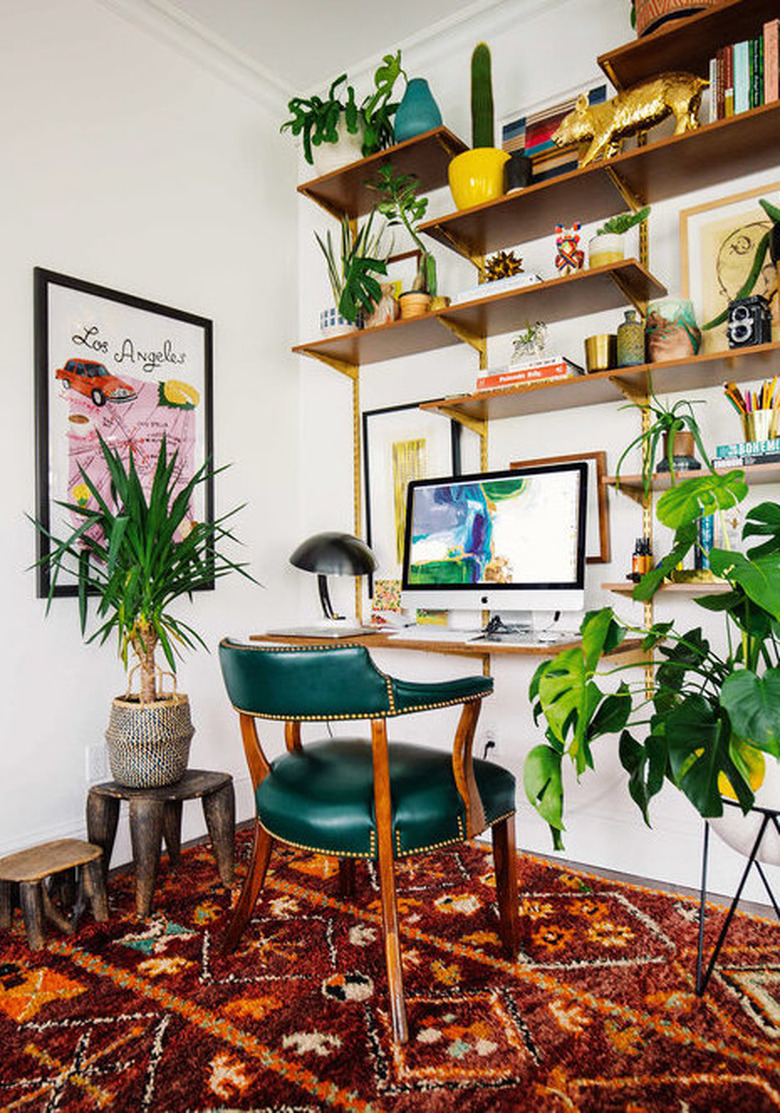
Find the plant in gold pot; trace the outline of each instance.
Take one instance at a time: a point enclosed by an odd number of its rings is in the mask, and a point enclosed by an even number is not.
[[[462,210],[484,202],[495,200],[504,193],[504,166],[510,157],[507,152],[494,146],[494,113],[490,50],[484,42],[477,44],[473,52],[471,62],[471,84],[472,150],[456,155],[449,164],[448,172],[450,188],[456,208]]]
[[[94,599],[99,626],[86,640],[103,644],[115,634],[118,652],[126,668],[136,661],[129,674],[127,692],[113,701],[107,737],[111,773],[118,782],[131,787],[155,787],[175,782],[185,773],[193,732],[188,697],[175,691],[176,659],[182,649],[206,645],[201,636],[172,610],[172,604],[234,571],[255,582],[243,563],[236,563],[222,552],[223,542],[235,540],[226,523],[240,507],[214,521],[194,521],[191,508],[196,490],[218,473],[207,461],[188,481],[182,481],[177,452],[168,453],[165,438],[161,441],[151,485],[146,495],[131,450],[127,464],[101,437],[100,447],[111,481],[111,493],[105,496],[83,468],[80,473],[88,495],[80,504],[59,503],[77,524],[63,540],[49,535],[50,549],[42,561],[51,573],[47,612],[60,574],[72,575],[77,581],[81,630],[86,635],[90,599]],[[163,692],[163,673],[156,659],[160,649],[174,680],[171,693]],[[130,692],[134,672],[139,674],[139,692]]]

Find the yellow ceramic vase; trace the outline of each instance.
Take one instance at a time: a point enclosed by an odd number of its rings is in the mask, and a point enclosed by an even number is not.
[[[510,157],[509,153],[498,148],[486,147],[466,151],[456,156],[451,161],[448,168],[449,184],[455,205],[458,210],[467,209],[479,204],[494,200],[504,194],[504,166]]]

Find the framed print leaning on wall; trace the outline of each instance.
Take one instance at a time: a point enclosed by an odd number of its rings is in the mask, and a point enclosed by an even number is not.
[[[419,409],[420,402],[364,411],[362,415],[366,540],[377,558],[376,576],[369,579],[369,595],[373,597],[375,582],[400,582],[403,551],[407,485],[412,479],[451,475],[479,471],[479,438],[453,420]]]
[[[611,549],[608,495],[604,481],[606,474],[606,452],[601,450],[510,462],[510,468],[535,467],[539,465],[585,461],[588,466],[587,514],[586,539],[586,562],[590,564],[595,563],[609,563],[611,559]]]
[[[729,301],[735,298],[749,275],[760,239],[771,227],[772,221],[759,204],[759,198],[780,206],[780,182],[775,182],[680,211],[681,284],[683,297],[691,300],[700,327],[727,309]],[[778,297],[775,271],[767,253],[764,265],[751,292],[771,299]],[[725,323],[702,332],[701,352],[712,353],[729,349]]]
[[[44,269],[35,268],[35,312],[37,506],[39,558],[47,556],[50,543],[46,530],[56,537],[68,536],[76,523],[60,503],[86,505],[91,495],[83,480],[81,468],[104,495],[110,497],[110,479],[100,448],[100,437],[127,461],[131,452],[142,484],[148,492],[163,437],[170,455],[175,449],[182,486],[212,454],[212,322],[205,318]],[[194,521],[213,521],[213,486],[208,482],[198,486],[198,500],[189,510]],[[51,588],[47,566],[38,566],[38,595],[47,597]],[[55,595],[76,595],[76,581],[56,584]]]

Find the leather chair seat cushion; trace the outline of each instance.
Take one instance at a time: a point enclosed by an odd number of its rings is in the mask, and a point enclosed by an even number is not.
[[[372,746],[365,738],[337,738],[306,743],[301,751],[287,752],[273,761],[271,771],[258,787],[256,795],[257,815],[263,827],[274,837],[294,845],[338,856],[376,857],[377,845],[374,813]],[[396,857],[465,839],[465,809],[454,780],[451,754],[415,744],[392,741],[388,746],[393,810],[393,848]],[[515,811],[515,777],[507,770],[491,762],[474,760],[474,770],[488,825]]]

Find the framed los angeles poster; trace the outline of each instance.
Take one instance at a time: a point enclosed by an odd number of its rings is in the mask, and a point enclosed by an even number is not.
[[[131,455],[145,491],[150,487],[163,438],[169,455],[176,451],[180,485],[184,485],[212,454],[212,321],[196,315],[75,278],[35,268],[35,344],[38,558],[46,558],[54,538],[68,536],[77,523],[66,504],[86,505],[91,495],[83,480],[86,473],[104,497],[110,497],[110,477],[101,451],[100,438],[127,461]],[[192,521],[213,521],[213,485],[209,482],[197,485],[197,504],[190,507]],[[47,564],[38,564],[38,595],[48,597],[51,586]],[[57,580],[53,595],[76,595],[76,583]]]

